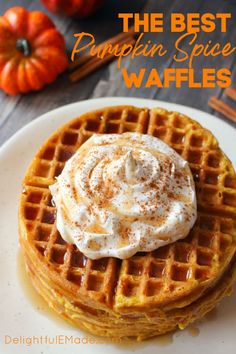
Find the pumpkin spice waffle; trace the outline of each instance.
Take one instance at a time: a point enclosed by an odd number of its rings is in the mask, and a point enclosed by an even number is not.
[[[110,107],[87,113],[63,126],[43,145],[31,163],[24,180],[19,212],[20,240],[29,274],[35,288],[45,299],[49,305],[63,317],[77,326],[98,335],[116,338],[132,337],[142,339],[172,331],[178,327],[183,328],[193,321],[200,318],[215,307],[224,296],[230,294],[236,275],[236,176],[231,163],[221,150],[215,137],[195,121],[181,114],[157,108],[149,110],[127,106]],[[60,174],[66,162],[93,133],[111,134],[124,132],[136,132],[152,135],[164,141],[188,161],[195,181],[198,209],[197,221],[187,237],[151,252],[140,252],[125,260],[110,257],[96,260],[92,260],[83,255],[75,246],[64,241],[57,230],[55,222],[55,211],[49,186],[55,183],[55,177]]]

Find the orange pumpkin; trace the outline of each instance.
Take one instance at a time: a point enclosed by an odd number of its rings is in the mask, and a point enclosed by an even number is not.
[[[86,17],[92,14],[103,4],[104,0],[41,0],[46,7],[51,11],[55,13],[62,14],[69,16],[76,16],[81,18]]]
[[[42,89],[45,85],[51,83],[56,79],[58,75],[66,69],[68,65],[68,59],[65,50],[65,44],[64,39],[55,27],[52,21],[43,13],[38,11],[30,12],[21,7],[13,7],[6,12],[0,19],[0,88],[11,95]]]

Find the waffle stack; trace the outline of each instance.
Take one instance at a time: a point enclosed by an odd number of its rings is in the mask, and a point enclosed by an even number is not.
[[[221,150],[215,137],[195,121],[181,114],[157,108],[151,110],[126,106],[110,107],[87,113],[62,127],[43,145],[31,163],[24,180],[19,212],[19,221],[20,239],[29,275],[34,286],[52,308],[73,324],[94,334],[115,338],[135,337],[139,340],[171,331],[177,328],[184,328],[190,323],[200,318],[213,309],[225,295],[230,294],[236,275],[236,176],[231,163]],[[122,133],[127,131],[153,135],[161,139],[177,151],[189,164],[195,181],[198,205],[198,218],[188,237],[149,253],[139,253],[126,260],[107,258],[92,260],[85,257],[74,245],[68,244],[62,239],[56,228],[55,221],[55,208],[52,203],[49,185],[55,183],[55,177],[61,173],[65,163],[86,140],[94,133]]]

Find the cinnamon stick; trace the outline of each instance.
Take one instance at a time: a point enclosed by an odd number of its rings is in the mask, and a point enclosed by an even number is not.
[[[214,97],[211,97],[208,103],[210,107],[220,113],[233,122],[236,123],[236,110],[229,106],[229,105],[213,96]]]
[[[69,68],[70,71],[72,71],[77,68],[81,66],[91,59],[91,55],[87,53],[86,54],[80,55],[79,58],[74,61],[75,62],[70,63]]]
[[[109,39],[108,39],[100,44],[101,49],[105,47],[108,44],[115,45],[133,38],[134,34],[135,36],[134,27],[131,27],[128,32],[122,32],[115,36]],[[70,64],[69,69],[71,71],[86,63],[92,57],[87,53],[85,54],[80,56],[80,57]]]
[[[226,88],[224,92],[227,96],[235,101],[236,101],[236,89],[232,87],[227,87],[229,88]]]
[[[75,70],[69,77],[71,82],[76,82],[80,80],[98,69],[114,59],[115,57],[113,53],[109,54],[108,54],[102,59],[95,57],[92,58],[84,64]],[[135,39],[133,38],[127,41],[127,38],[126,38],[119,42],[120,45],[127,44],[131,44],[132,46],[135,42]]]

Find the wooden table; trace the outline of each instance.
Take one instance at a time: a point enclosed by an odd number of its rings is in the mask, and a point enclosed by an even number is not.
[[[81,100],[97,97],[112,96],[140,97],[163,100],[188,105],[215,114],[208,106],[207,102],[210,96],[214,95],[228,101],[224,94],[224,90],[219,88],[207,89],[189,89],[185,87],[178,90],[174,87],[167,89],[152,88],[148,89],[126,89],[121,74],[117,69],[117,64],[113,62],[75,84],[71,84],[66,73],[60,76],[57,81],[40,92],[31,94],[13,97],[6,96],[3,92],[0,92],[0,144],[4,143],[14,132],[40,115],[48,111],[63,105]],[[200,0],[196,1],[182,0],[129,0],[125,1],[107,0],[106,6],[93,17],[84,21],[54,16],[46,11],[39,0],[9,0],[0,2],[0,14],[4,13],[7,8],[18,5],[24,6],[31,10],[42,10],[48,13],[66,39],[68,52],[69,55],[74,45],[73,34],[83,31],[94,33],[98,42],[100,42],[122,30],[121,22],[117,20],[117,12],[136,12],[140,11],[151,12],[164,12],[167,19],[171,12],[214,12],[231,12],[235,18],[226,34],[217,30],[208,37],[204,32],[200,33],[199,40],[205,42],[209,39],[226,42],[235,40],[236,36],[235,20],[236,16],[236,2],[231,0]],[[158,60],[158,71],[162,72],[163,68],[177,65],[172,60],[174,48],[173,43],[177,36],[166,31],[159,37],[172,52],[169,60]],[[236,86],[236,61],[234,55],[224,58],[207,58],[208,67],[214,67],[219,68],[223,66],[231,69],[233,73],[232,78]],[[138,68],[144,66],[148,68],[153,67],[153,61],[139,58],[133,62],[127,58],[122,64],[131,69],[134,64]],[[195,68],[201,70],[206,59],[201,58],[195,62]],[[147,34],[147,38],[155,41],[157,34]],[[183,49],[187,45],[183,43]]]

